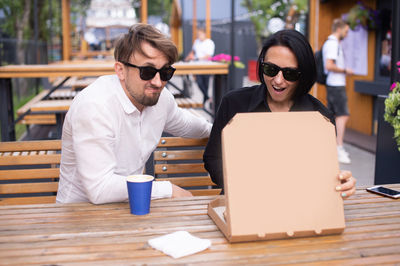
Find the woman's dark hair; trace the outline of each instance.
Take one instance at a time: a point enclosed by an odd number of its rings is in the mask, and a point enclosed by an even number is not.
[[[257,62],[258,75],[261,82],[265,85],[263,74],[261,67],[261,63],[263,62],[268,49],[274,46],[282,46],[286,47],[292,51],[297,59],[298,64],[298,68],[301,73],[296,91],[292,97],[297,98],[308,93],[316,80],[316,66],[313,51],[309,43],[305,37],[300,32],[293,30],[282,30],[270,36],[265,42],[262,49]]]

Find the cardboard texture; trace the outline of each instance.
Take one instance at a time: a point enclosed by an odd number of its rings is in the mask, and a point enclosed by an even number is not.
[[[310,236],[342,233],[345,227],[343,201],[339,192],[334,190],[338,183],[337,176],[339,172],[337,157],[335,127],[329,121],[318,112],[286,112],[284,113],[243,113],[237,114],[222,131],[222,151],[224,175],[225,197],[220,197],[209,204],[207,212],[229,241],[235,242]],[[226,206],[225,219],[216,213],[214,207]]]

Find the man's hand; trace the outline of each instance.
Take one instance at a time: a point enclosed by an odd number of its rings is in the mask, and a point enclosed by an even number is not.
[[[194,54],[194,53],[192,50],[186,57],[184,60],[185,61],[190,61],[195,59]]]
[[[172,185],[172,198],[190,197],[193,197],[192,193],[173,184]]]
[[[345,74],[348,75],[353,75],[354,73],[352,69],[348,68],[346,68],[346,70]]]
[[[341,171],[341,172],[338,176],[339,181],[340,179],[341,184],[336,187],[336,191],[341,192],[341,196],[344,198],[347,198],[355,193],[356,185],[356,179],[353,177],[351,172],[349,171]]]

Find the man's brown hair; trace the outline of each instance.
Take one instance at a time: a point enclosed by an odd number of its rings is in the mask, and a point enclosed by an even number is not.
[[[163,53],[166,57],[170,65],[177,61],[178,55],[177,48],[171,40],[157,29],[151,25],[147,24],[138,23],[130,27],[129,32],[121,36],[116,43],[114,54],[115,61],[123,61],[128,62],[133,53],[138,52],[144,56],[149,57],[143,50],[142,47],[143,42],[147,42],[154,48],[158,50]]]
[[[336,20],[335,18],[332,24],[332,32],[336,32],[336,30],[340,28],[340,29],[346,26],[347,24],[348,26],[348,22],[343,20],[344,19],[337,18]]]

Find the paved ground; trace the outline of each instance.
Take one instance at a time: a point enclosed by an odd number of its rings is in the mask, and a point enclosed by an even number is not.
[[[361,149],[349,144],[345,143],[345,149],[349,152],[351,160],[351,164],[340,164],[340,168],[343,170],[350,170],[355,178],[357,178],[357,186],[369,186],[374,184],[375,162],[375,154]]]

